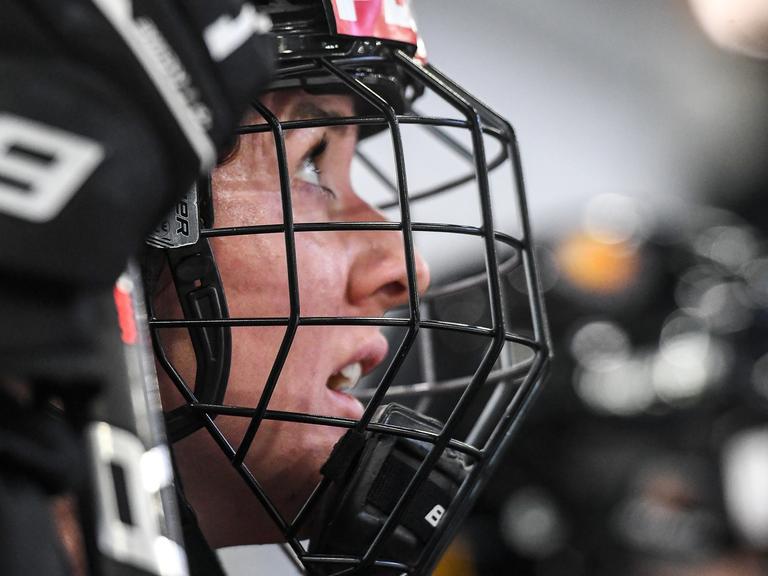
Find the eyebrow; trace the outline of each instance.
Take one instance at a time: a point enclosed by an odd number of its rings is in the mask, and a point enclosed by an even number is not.
[[[318,105],[310,101],[302,100],[292,107],[288,115],[288,120],[322,119],[326,119],[330,120],[349,117],[333,109],[328,109]],[[354,127],[348,125],[329,126],[329,130],[345,132]]]

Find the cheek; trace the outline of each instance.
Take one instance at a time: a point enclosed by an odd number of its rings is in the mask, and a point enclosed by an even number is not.
[[[287,317],[290,311],[288,266],[286,257],[285,236],[281,233],[217,238],[213,240],[214,252],[222,279],[231,317],[251,317],[258,316]],[[296,258],[301,314],[305,316],[341,315],[346,305],[346,295],[350,264],[350,260],[345,247],[338,234],[331,232],[307,233],[295,233]]]
[[[274,189],[274,184],[268,188],[263,184],[252,181],[238,183],[229,183],[227,190],[217,190],[214,194],[215,227],[246,226],[273,224],[282,224],[283,216],[280,189]]]
[[[286,263],[286,253],[283,233],[214,238],[212,244],[224,290],[230,317],[242,317],[286,317],[289,313],[288,286],[288,275]]]
[[[231,318],[266,317],[287,318],[290,312],[289,287],[283,234],[215,239],[214,246]],[[346,305],[346,287],[349,265],[343,242],[338,234],[330,232],[297,233],[295,237],[301,316],[349,315]],[[233,349],[229,393],[233,394],[231,404],[253,405],[257,402],[285,335],[285,326],[232,327]],[[275,399],[294,408],[311,397],[301,390],[311,383],[313,393],[317,388],[314,383],[320,376],[324,380],[332,362],[334,345],[340,327],[299,327],[292,343]]]
[[[302,315],[315,316],[344,315],[346,306],[346,296],[350,265],[349,255],[339,234],[332,232],[297,234],[297,257]]]

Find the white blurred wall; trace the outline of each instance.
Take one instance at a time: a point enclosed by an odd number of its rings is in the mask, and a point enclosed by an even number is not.
[[[415,0],[415,12],[432,62],[509,119],[515,127],[521,144],[535,231],[541,236],[555,235],[564,227],[568,227],[588,197],[605,192],[635,195],[655,211],[684,210],[685,202],[697,198],[713,176],[726,181],[750,171],[763,160],[767,142],[764,123],[755,121],[765,115],[768,99],[763,62],[719,51],[698,29],[686,3],[663,0],[485,0],[472,2],[453,0]]]

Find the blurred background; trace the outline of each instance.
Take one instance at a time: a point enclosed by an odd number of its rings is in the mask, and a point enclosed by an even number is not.
[[[513,122],[520,142],[556,357],[550,378],[501,467],[440,569],[441,575],[759,575],[768,574],[768,241],[768,185],[768,62],[722,51],[704,35],[685,1],[493,0],[472,3],[420,0],[415,8],[432,62]]]
[[[684,0],[480,0],[418,0],[413,3],[431,62],[511,121],[519,139],[556,357],[550,378],[497,473],[437,572],[443,576],[529,575],[748,576],[768,574],[768,214],[764,207],[768,197],[768,62],[722,51],[705,36]],[[248,564],[241,550],[224,552],[229,566]],[[457,255],[436,248],[426,256],[433,264]],[[471,294],[461,293],[454,305],[471,307]]]

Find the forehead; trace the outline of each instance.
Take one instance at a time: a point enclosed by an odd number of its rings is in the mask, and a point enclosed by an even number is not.
[[[295,120],[315,118],[329,118],[350,116],[354,114],[354,104],[352,96],[339,94],[311,94],[301,90],[280,90],[267,93],[261,97],[261,102],[268,108],[281,120]],[[261,118],[257,111],[251,111],[246,119],[250,120]]]
[[[259,99],[280,121],[301,120],[305,119],[347,117],[355,114],[354,100],[350,95],[330,94],[312,94],[296,89],[267,92]],[[244,134],[239,137],[233,147],[226,156],[222,158],[214,173],[214,178],[218,180],[252,180],[257,172],[253,172],[255,165],[260,163],[260,173],[266,176],[273,175],[277,167],[271,158],[276,153],[273,137],[268,133],[259,132],[255,134]],[[326,128],[312,128],[286,131],[285,136],[289,156],[300,154],[317,143],[318,138],[325,133],[334,134],[345,139],[356,139],[357,126],[343,125]],[[259,112],[252,108],[241,122],[246,125],[264,124],[264,119]]]

